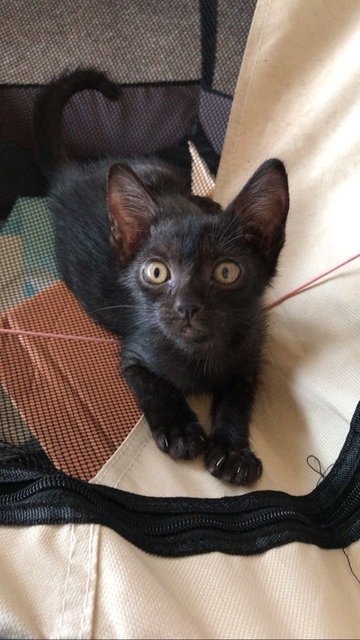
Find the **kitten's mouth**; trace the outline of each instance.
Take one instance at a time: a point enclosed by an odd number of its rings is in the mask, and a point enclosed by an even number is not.
[[[180,335],[184,338],[191,340],[198,341],[203,341],[207,339],[207,333],[204,331],[200,329],[189,323],[183,325],[180,329]]]
[[[193,347],[197,344],[203,347],[205,342],[206,343],[210,341],[210,335],[207,328],[190,321],[186,322],[181,322],[177,319],[171,318],[170,323],[168,319],[162,321],[160,320],[165,335],[171,340],[175,340],[179,345]]]

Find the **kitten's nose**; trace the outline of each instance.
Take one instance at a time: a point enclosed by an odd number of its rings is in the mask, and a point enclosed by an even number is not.
[[[197,305],[189,303],[177,303],[176,305],[176,309],[180,316],[190,322],[190,321],[197,311],[201,308]]]

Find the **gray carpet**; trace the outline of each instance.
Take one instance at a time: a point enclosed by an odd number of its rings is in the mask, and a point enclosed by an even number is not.
[[[232,0],[225,2],[219,2],[218,7],[218,19],[216,60],[213,87],[216,90],[230,95],[234,94],[236,84],[253,16],[256,6],[257,0]]]
[[[79,66],[96,65],[109,73],[113,79],[120,82],[147,81],[171,81],[177,79],[197,79],[200,74],[200,32],[198,4],[195,0],[4,0],[0,4],[0,83],[29,84],[47,82],[65,68],[71,70]]]
[[[94,65],[108,72],[113,79],[122,83],[186,80],[199,79],[201,72],[201,46],[199,4],[198,0],[1,0],[0,5],[0,84],[44,84],[62,71],[84,66]],[[233,93],[255,5],[257,0],[219,0],[218,17],[217,59],[213,88],[229,94]]]

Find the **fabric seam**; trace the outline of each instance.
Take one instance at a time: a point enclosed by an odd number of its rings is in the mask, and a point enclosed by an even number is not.
[[[91,578],[96,576],[96,567],[93,575],[92,568],[92,563],[93,551],[95,536],[95,525],[91,523],[89,534],[88,554],[87,571],[87,578],[84,599],[83,608],[80,625],[80,637],[82,640],[85,636],[86,616],[88,612],[88,619],[91,615],[91,611],[88,611],[90,603],[89,601],[90,587]],[[90,618],[87,622],[90,623]]]
[[[76,546],[75,525],[71,523],[70,540],[70,546],[68,560],[68,564],[65,582],[63,599],[61,607],[61,611],[59,625],[59,631],[55,634],[55,638],[57,637],[61,638],[64,621],[66,607],[66,603],[69,589],[71,568],[74,560]]]

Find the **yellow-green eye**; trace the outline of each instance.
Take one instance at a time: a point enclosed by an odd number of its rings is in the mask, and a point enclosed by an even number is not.
[[[232,284],[239,278],[241,271],[240,267],[234,262],[228,261],[223,261],[225,262],[218,263],[214,269],[212,275],[215,281],[221,284]]]
[[[146,281],[152,284],[163,284],[170,277],[170,273],[168,267],[164,263],[157,260],[155,260],[148,263],[143,271],[144,277]]]

